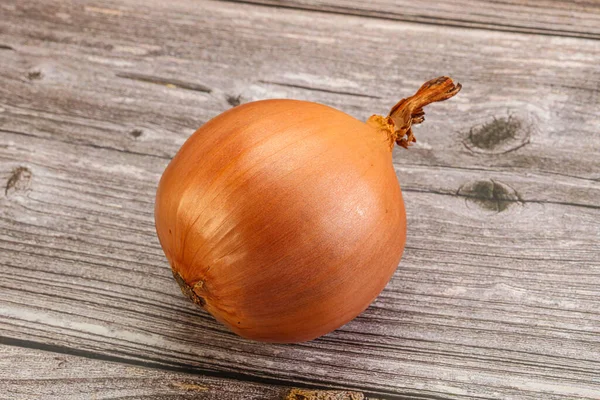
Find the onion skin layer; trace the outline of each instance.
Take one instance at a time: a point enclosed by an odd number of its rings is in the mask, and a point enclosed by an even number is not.
[[[229,110],[206,123],[189,138],[167,167],[160,181],[156,197],[155,218],[158,237],[183,292],[237,334],[253,340],[286,343],[312,340],[345,324],[364,311],[383,289],[397,268],[406,241],[406,217],[401,191],[392,163],[392,144],[399,138],[377,123],[364,123],[338,110],[316,103],[292,100],[264,100],[245,104]]]

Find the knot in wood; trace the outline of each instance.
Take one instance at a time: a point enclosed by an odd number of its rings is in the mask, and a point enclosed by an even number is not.
[[[474,205],[486,211],[490,211],[497,213],[505,211],[512,205],[521,203],[518,193],[511,187],[498,181],[490,179],[477,181],[464,185],[459,190],[457,194],[466,198],[467,205]]]
[[[464,145],[470,150],[477,153],[498,154],[508,153],[519,149],[529,143],[531,131],[531,124],[522,118],[510,115],[508,117],[494,118],[490,121],[482,125],[473,127],[464,141]]]

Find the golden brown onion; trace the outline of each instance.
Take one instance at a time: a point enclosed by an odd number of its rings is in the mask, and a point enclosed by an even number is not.
[[[374,116],[364,123],[342,112],[324,105],[297,100],[268,100],[249,103],[234,108],[207,122],[188,139],[165,170],[157,191],[155,214],[158,237],[183,292],[237,334],[255,340],[277,342],[296,342],[314,339],[343,325],[367,308],[389,281],[399,262],[405,245],[406,221],[402,196],[392,163],[392,150],[394,142],[406,148],[414,140],[410,125],[423,122],[423,105],[453,97],[461,88],[446,76],[428,82],[413,96],[399,102],[386,117]]]

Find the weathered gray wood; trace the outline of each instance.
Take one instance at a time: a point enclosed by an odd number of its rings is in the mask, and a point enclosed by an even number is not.
[[[29,348],[0,345],[0,399],[13,400],[42,399],[46,400],[137,399],[266,400],[361,400],[365,397],[358,392],[327,391],[284,387],[188,374],[181,372],[152,369],[91,358],[86,358]]]
[[[475,0],[451,0],[432,2],[417,2],[405,0],[271,0],[226,0],[238,2],[270,5],[295,9],[322,11],[348,15],[357,15],[394,20],[451,26],[488,29],[502,31],[531,33],[558,36],[580,37],[600,39],[600,3],[595,1],[511,0],[497,1]]]
[[[0,163],[0,177],[5,183],[0,199],[0,335],[135,362],[214,373],[246,379],[267,378],[283,384],[319,384],[415,398],[599,398],[600,388],[600,289],[600,167],[599,66],[600,49],[596,41],[492,32],[479,32],[351,17],[214,2],[82,2],[74,6],[57,1],[37,2],[3,1],[0,27]],[[400,268],[388,287],[370,309],[344,328],[312,343],[290,346],[255,344],[235,337],[181,297],[155,237],[152,213],[155,185],[165,165],[186,137],[203,122],[239,101],[270,97],[297,97],[327,103],[363,119],[374,112],[382,112],[425,80],[446,72],[465,84],[463,92],[449,103],[433,105],[418,133],[419,145],[409,151],[396,151],[395,164],[405,195],[409,220],[408,246]]]
[[[40,12],[36,1],[4,2],[6,18],[1,21],[3,34],[0,41],[17,50],[2,51],[2,93],[5,100],[0,119],[3,129],[58,139],[170,158],[188,135],[205,121],[230,107],[231,102],[273,97],[292,97],[320,102],[339,108],[363,120],[373,113],[383,113],[402,96],[433,76],[447,74],[466,84],[462,94],[451,103],[438,105],[427,116],[426,134],[418,135],[425,147],[401,157],[407,162],[445,167],[482,168],[537,173],[552,177],[570,170],[583,179],[599,179],[600,161],[594,153],[600,150],[597,135],[600,124],[596,110],[600,101],[600,45],[598,41],[465,30],[367,19],[225,3],[149,2],[106,3],[100,11],[90,5],[69,6],[65,3],[46,1],[48,11]],[[494,150],[468,148],[464,143],[471,130],[511,115],[523,123],[515,136],[495,152],[518,149],[497,157]],[[172,83],[176,81],[211,88],[211,92],[187,90]],[[163,84],[147,82],[150,76]]]
[[[0,331],[3,336],[52,343],[126,359],[150,361],[167,366],[178,366],[304,383],[317,382],[350,387],[358,385],[366,391],[409,394],[438,392],[444,398],[467,398],[471,396],[534,398],[541,396],[593,398],[600,388],[597,381],[600,355],[598,305],[598,209],[556,204],[515,203],[499,214],[471,203],[472,198],[408,190],[406,196],[410,230],[408,247],[400,269],[388,287],[371,308],[352,323],[320,340],[297,346],[255,344],[237,338],[185,300],[178,291],[155,238],[151,215],[154,186],[165,160],[6,133],[0,146],[2,174],[9,181],[15,165],[26,164],[29,169],[1,200],[1,285]],[[470,180],[457,170],[423,168],[418,175],[436,174],[442,182]],[[516,186],[520,177],[502,176],[504,184]],[[401,176],[417,175],[414,169],[398,168]]]

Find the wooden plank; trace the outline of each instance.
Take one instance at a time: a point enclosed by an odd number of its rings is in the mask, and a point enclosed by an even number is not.
[[[86,2],[73,6],[47,0],[43,11],[33,1],[3,2],[0,68],[0,176],[6,183],[0,206],[0,334],[12,340],[24,340],[168,368],[181,367],[244,379],[266,379],[283,385],[316,384],[410,398],[598,398],[600,355],[598,303],[600,215],[597,151],[600,147],[597,116],[600,50],[595,41],[488,32],[475,35],[468,31],[337,16],[213,2]],[[347,326],[315,342],[291,346],[257,344],[239,339],[181,298],[155,237],[152,214],[154,190],[162,170],[183,140],[200,124],[235,103],[265,97],[297,97],[328,103],[363,119],[375,111],[384,112],[399,96],[397,88],[417,87],[423,80],[441,73],[440,64],[466,87],[452,103],[435,105],[414,149],[396,153],[395,165],[405,193],[410,229],[406,254],[390,285],[369,310]],[[374,47],[387,57],[366,57]],[[422,36],[436,45],[423,47]],[[482,50],[478,55],[468,51],[474,45]],[[388,79],[374,78],[390,70]]]
[[[494,398],[594,398],[599,389],[598,290],[600,266],[598,260],[599,208],[533,203],[523,199],[497,214],[465,197],[408,190],[405,194],[411,232],[403,262],[387,289],[367,312],[340,330],[312,343],[291,346],[258,344],[237,338],[181,296],[155,239],[152,217],[152,198],[156,181],[166,160],[6,133],[0,146],[1,174],[8,182],[18,164],[28,168],[1,199],[0,335],[109,355],[122,360],[141,360],[168,367],[177,366],[253,378],[267,378],[283,384],[320,384],[386,394],[435,395],[445,398],[489,397]],[[467,182],[480,173],[464,176],[460,171],[431,168],[420,170],[399,168],[400,176],[435,175],[444,182]],[[507,185],[519,188],[536,179],[490,175]]]
[[[305,10],[322,11],[345,15],[356,15],[393,20],[459,27],[560,36],[600,39],[600,3],[596,2],[537,0],[512,0],[496,1],[474,0],[448,0],[441,2],[423,2],[417,3],[407,0],[373,0],[367,1],[351,0],[226,0],[236,2],[258,4]]]
[[[49,400],[129,399],[149,399],[257,400],[361,400],[365,397],[359,392],[326,391],[318,390],[280,387],[272,385],[194,375],[181,372],[146,368],[134,365],[121,364],[104,360],[82,357],[30,348],[0,345],[0,376],[2,380],[0,399],[13,400],[42,399]]]
[[[594,155],[600,148],[597,138],[600,77],[600,47],[597,41],[462,30],[340,16],[223,3],[175,1],[164,4],[132,1],[112,4],[122,15],[98,13],[84,4],[72,8],[63,2],[46,1],[47,12],[40,12],[35,1],[4,2],[1,43],[16,50],[5,50],[0,58],[3,107],[0,122],[5,130],[170,158],[191,132],[206,121],[237,102],[272,97],[292,97],[321,102],[343,110],[363,120],[373,113],[382,113],[429,78],[443,74],[451,75],[464,84],[463,92],[449,104],[439,104],[427,117],[426,134],[418,135],[423,147],[398,156],[398,162],[478,169],[517,171],[554,177],[569,171],[581,179],[599,180],[600,160]],[[507,120],[510,116],[521,124],[497,145],[486,148],[470,145],[471,132],[494,138],[493,120]],[[181,82],[211,88],[211,93],[177,87]]]

